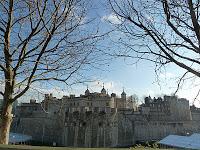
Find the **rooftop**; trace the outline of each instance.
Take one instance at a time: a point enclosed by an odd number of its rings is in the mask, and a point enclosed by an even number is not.
[[[190,136],[184,136],[174,135],[170,135],[159,141],[158,143],[164,145],[180,148],[189,149],[200,149],[200,135],[199,133],[195,133]]]

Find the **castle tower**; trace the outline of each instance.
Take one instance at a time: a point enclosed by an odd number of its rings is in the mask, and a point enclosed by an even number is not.
[[[126,100],[126,93],[124,92],[124,88],[123,91],[121,94],[121,98],[124,100]]]
[[[88,96],[90,93],[89,88],[88,90],[88,86],[85,92],[85,96]]]
[[[101,94],[106,95],[106,91],[104,87],[104,83],[103,86],[103,87],[101,91]]]

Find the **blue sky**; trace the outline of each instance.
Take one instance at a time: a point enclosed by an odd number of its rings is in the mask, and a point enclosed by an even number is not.
[[[72,86],[71,88],[67,88],[62,85],[58,84],[51,86],[53,87],[48,86],[43,88],[43,93],[52,93],[58,97],[62,97],[63,95],[76,94],[76,95],[83,94],[88,85],[90,92],[100,92],[104,82],[105,87],[108,91],[110,95],[113,92],[118,94],[116,95],[120,95],[124,87],[125,92],[129,95],[135,94],[139,96],[140,100],[143,100],[143,97],[150,95],[153,97],[161,96],[165,94],[172,94],[176,90],[177,84],[177,77],[178,77],[185,72],[174,65],[168,65],[164,71],[157,77],[154,70],[155,66],[154,64],[146,61],[141,61],[136,64],[130,65],[131,62],[134,62],[134,60],[124,61],[124,58],[117,58],[112,60],[109,64],[102,65],[102,70],[95,69],[90,71],[91,78],[96,81],[90,83],[86,83]],[[104,32],[112,29],[112,25],[109,22],[116,24],[120,23],[120,20],[108,9],[108,5],[103,1],[94,1],[94,9],[90,10],[88,15],[86,19],[96,18],[95,24],[99,24],[100,30]],[[183,88],[178,91],[177,96],[189,99],[191,103],[195,97],[198,92],[199,86],[191,86],[192,80],[185,83]],[[27,100],[27,98],[33,98],[39,100],[43,99],[42,98],[39,92],[37,95],[36,93],[31,91],[22,98],[22,101]],[[115,39],[121,36],[119,33],[114,32],[111,36],[111,39]],[[100,44],[106,47],[110,45],[110,40],[109,39]],[[119,48],[119,47],[112,45],[112,50]],[[199,83],[198,79],[192,82]],[[39,83],[36,88],[40,87]],[[198,102],[195,103],[199,106]],[[159,79],[159,82],[156,80]]]

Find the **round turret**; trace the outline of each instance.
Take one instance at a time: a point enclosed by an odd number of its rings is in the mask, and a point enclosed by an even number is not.
[[[149,97],[145,97],[145,104],[148,105],[150,104],[150,98]]]
[[[111,97],[116,97],[116,95],[117,94],[113,93],[112,92]]]
[[[125,94],[124,89],[122,93],[121,92],[121,97],[122,99],[126,99],[126,92]]]
[[[87,88],[86,92],[85,90],[85,94],[87,97],[90,93],[89,89]]]
[[[105,94],[106,96],[106,91],[104,87],[104,85],[101,91],[101,94]]]

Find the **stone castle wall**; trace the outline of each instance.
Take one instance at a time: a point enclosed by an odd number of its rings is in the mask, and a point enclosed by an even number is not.
[[[76,147],[124,147],[134,145],[135,142],[140,141],[156,141],[161,139],[165,137],[170,134],[187,135],[196,132],[200,132],[200,118],[196,118],[196,120],[192,121],[154,121],[147,120],[139,115],[133,113],[119,112],[112,113],[108,114],[104,113],[91,113],[93,112],[81,113],[76,112],[67,114],[64,120],[59,116],[57,115],[49,117],[48,116],[44,117],[21,117],[19,122],[19,118],[15,118],[12,125],[12,132],[16,132],[25,134],[33,136],[33,140],[51,144],[54,142],[61,146]]]
[[[122,115],[117,113],[111,114],[107,114],[91,113],[90,115],[86,116],[82,114],[73,117],[73,120],[71,120],[72,116],[68,117],[65,123],[63,135],[63,146],[84,147],[114,147],[132,145],[135,143],[134,136],[134,127],[132,123],[128,120],[125,119]]]
[[[199,128],[199,122],[193,122],[189,121],[181,122],[168,122],[156,121],[153,121],[149,122],[135,122],[135,133],[134,135],[136,140],[139,141],[157,141],[171,134],[181,135],[185,135],[200,131]]]
[[[61,136],[62,134],[61,122],[62,121],[55,118],[43,117],[22,117],[18,118],[14,118],[11,128],[12,133],[13,132],[20,133],[28,135],[31,135],[33,139],[33,141],[37,141],[41,143],[48,144],[52,145],[53,142],[55,142],[59,145],[63,144],[62,143],[61,141],[62,137]]]
[[[196,132],[200,132],[200,109],[193,107],[190,109],[188,100],[180,99],[174,96],[165,96],[164,99],[159,98],[157,99],[152,99],[149,97],[145,98],[145,104],[141,104],[137,112],[133,108],[129,109],[118,105],[114,106],[114,104],[118,104],[117,100],[122,100],[117,98],[109,97],[105,95],[99,98],[104,97],[105,101],[102,99],[102,107],[98,101],[99,95],[98,93],[96,101],[87,99],[80,102],[79,99],[86,98],[85,95],[74,99],[73,103],[70,98],[66,98],[66,102],[64,102],[55,98],[49,99],[49,95],[45,95],[47,99],[40,104],[38,103],[32,103],[19,106],[18,113],[15,117],[13,122],[11,131],[24,134],[31,135],[35,141],[39,141],[43,143],[47,143],[51,145],[55,141],[59,146],[78,147],[121,147],[132,146],[138,141],[156,141],[161,139],[170,134],[187,135]],[[111,98],[108,104],[107,98]],[[115,99],[116,103],[111,104]],[[90,98],[94,98],[92,94]]]

